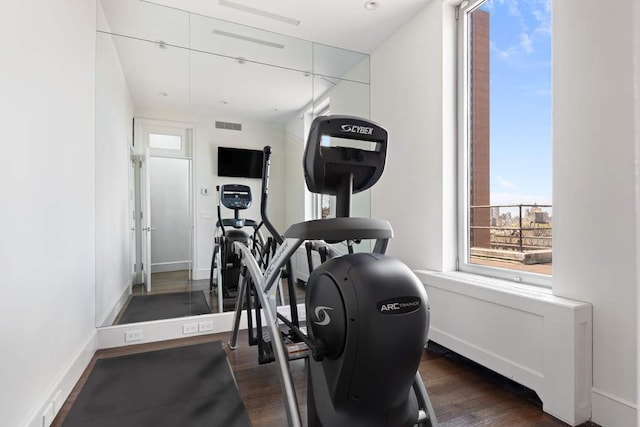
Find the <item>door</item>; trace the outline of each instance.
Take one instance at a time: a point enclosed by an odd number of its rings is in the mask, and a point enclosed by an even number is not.
[[[191,154],[192,150],[192,129],[187,127],[179,127],[143,119],[136,121],[137,127],[136,137],[139,142],[137,151],[140,155],[140,194],[141,224],[139,236],[141,242],[142,276],[146,293],[152,292],[153,273],[177,271],[187,271],[189,281],[192,277],[194,265],[193,260],[194,229],[193,224],[193,171]]]
[[[151,216],[150,225],[152,229],[151,236],[151,264],[153,279],[171,277],[187,283],[191,264],[190,255],[190,237],[191,233],[189,172],[190,168],[190,160],[184,158],[152,156],[148,160],[148,169],[150,177],[150,197],[151,201],[150,210]]]
[[[151,195],[150,172],[150,159],[149,148],[147,148],[145,154],[142,158],[140,171],[141,175],[142,225],[142,257],[143,261],[142,265],[143,279],[147,293],[151,292],[151,268],[152,264],[151,253],[151,239],[153,230],[151,220],[152,215],[151,208]]]
[[[137,270],[137,242],[136,233],[137,229],[136,222],[136,192],[135,188],[136,174],[136,161],[135,156],[130,156],[129,179],[129,213],[130,233],[129,238],[130,242],[129,249],[131,270],[130,271],[130,286],[135,285]]]

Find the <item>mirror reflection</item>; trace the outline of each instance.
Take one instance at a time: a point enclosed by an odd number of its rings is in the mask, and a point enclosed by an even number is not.
[[[229,311],[235,307],[233,288],[222,290],[220,249],[214,256],[215,238],[221,234],[218,215],[219,186],[240,185],[251,191],[251,203],[238,210],[220,203],[220,217],[224,220],[245,220],[240,227],[227,229],[253,236],[252,221],[260,222],[261,179],[253,177],[246,159],[229,172],[230,159],[224,150],[243,150],[244,154],[260,153],[265,145],[272,146],[268,215],[281,234],[293,223],[334,215],[333,198],[311,194],[306,190],[301,163],[308,126],[316,115],[332,113],[369,117],[369,56],[347,51],[149,3],[124,0],[100,0],[98,10],[96,86],[96,320],[98,327]],[[301,298],[308,273],[306,253],[302,248],[292,264]],[[354,196],[353,216],[370,216],[368,191]],[[233,271],[227,277],[233,283]]]

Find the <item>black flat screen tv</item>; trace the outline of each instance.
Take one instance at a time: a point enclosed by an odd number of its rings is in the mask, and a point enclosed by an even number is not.
[[[263,154],[262,150],[254,150],[225,147],[218,147],[218,176],[231,177],[254,178],[262,178]]]

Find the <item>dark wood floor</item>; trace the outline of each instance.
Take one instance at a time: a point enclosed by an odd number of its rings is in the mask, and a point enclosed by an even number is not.
[[[525,396],[493,379],[475,365],[441,351],[425,350],[419,369],[431,398],[438,420],[443,427],[466,426],[565,426],[568,425],[543,412],[541,408]],[[96,359],[153,350],[219,340],[225,343],[225,349],[238,384],[239,391],[249,414],[253,427],[275,427],[286,426],[286,416],[283,408],[276,364],[258,365],[255,347],[247,346],[246,330],[240,333],[238,349],[231,352],[226,344],[230,334],[226,333],[102,350],[98,351],[52,425],[59,427],[84,383]],[[303,359],[291,363],[291,371],[296,387],[302,418],[306,419],[306,384]],[[589,423],[582,426],[594,425]]]

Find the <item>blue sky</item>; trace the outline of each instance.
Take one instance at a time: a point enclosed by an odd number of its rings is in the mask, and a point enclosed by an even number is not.
[[[491,204],[533,203],[552,204],[551,97],[551,33],[550,0],[490,0],[480,8],[490,12],[491,122],[490,144],[491,154]]]

